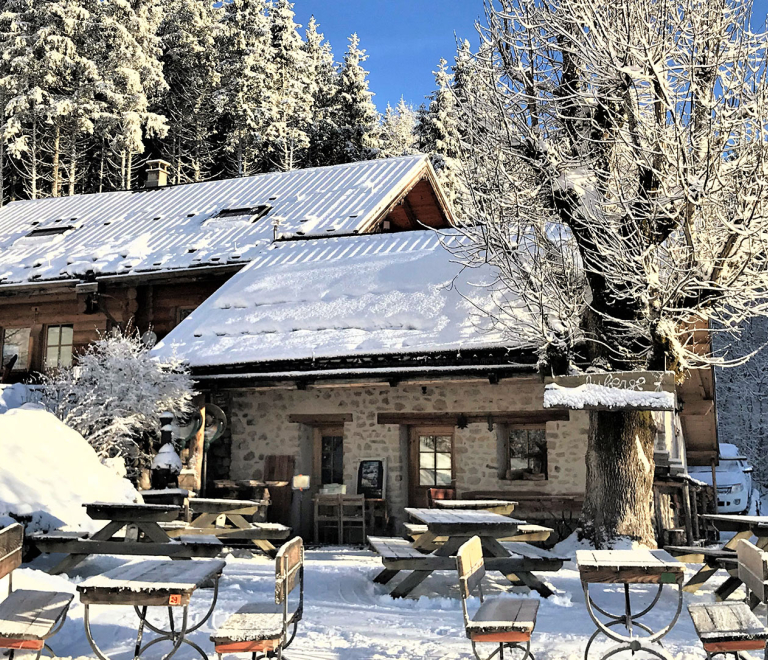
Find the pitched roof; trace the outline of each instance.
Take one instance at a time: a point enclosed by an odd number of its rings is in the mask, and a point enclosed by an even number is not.
[[[278,234],[283,238],[314,237],[352,234],[366,230],[428,165],[426,156],[411,156],[342,165],[145,190],[115,192],[12,202],[0,210],[0,285],[82,278],[88,276],[132,274],[248,262],[274,237],[274,220],[279,220]]]
[[[194,367],[253,364],[262,362],[428,352],[497,347],[526,348],[521,340],[482,311],[497,312],[500,301],[495,285],[496,277],[489,268],[462,269],[450,250],[463,241],[456,232],[419,231],[294,242],[275,243],[261,250],[247,267],[235,275],[153,349],[158,356],[176,355]]]

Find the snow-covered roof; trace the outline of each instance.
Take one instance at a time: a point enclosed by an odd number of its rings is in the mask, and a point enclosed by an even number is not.
[[[441,351],[503,346],[523,348],[518,341],[481,311],[497,309],[495,274],[489,269],[462,269],[448,248],[463,240],[453,232],[422,231],[276,243],[262,249],[249,265],[233,277],[160,342],[154,351],[158,356],[176,355],[195,367],[201,367],[348,356]]]
[[[279,220],[279,237],[324,237],[365,231],[427,166],[427,157],[419,155],[232,179],[159,188],[19,201],[0,208],[0,285],[108,275],[131,274],[248,262],[273,238],[275,220]]]

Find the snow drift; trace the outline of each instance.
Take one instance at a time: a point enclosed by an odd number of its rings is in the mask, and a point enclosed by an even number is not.
[[[24,521],[28,531],[44,531],[61,528],[92,531],[102,526],[88,517],[82,504],[95,501],[132,502],[137,500],[138,494],[132,485],[100,462],[95,452],[80,434],[68,427],[47,411],[27,405],[0,415],[0,455],[4,458],[0,463],[0,516],[13,515],[31,517],[31,522]]]

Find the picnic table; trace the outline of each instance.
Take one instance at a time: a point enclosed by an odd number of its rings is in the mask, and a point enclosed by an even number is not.
[[[92,520],[108,521],[104,527],[90,536],[81,532],[57,532],[34,534],[30,537],[41,552],[56,553],[68,553],[66,557],[48,572],[55,575],[72,569],[93,554],[165,556],[174,558],[217,557],[223,546],[216,537],[180,535],[173,540],[159,524],[175,520],[180,511],[180,507],[171,505],[96,502],[84,504],[87,513]],[[117,534],[126,529],[122,537]]]
[[[413,518],[427,527],[427,531],[411,544],[406,539],[375,537],[368,537],[369,544],[381,555],[384,568],[373,581],[385,585],[402,570],[412,571],[389,593],[394,598],[407,596],[433,572],[437,570],[456,571],[455,557],[459,547],[469,538],[476,535],[480,537],[487,569],[499,571],[515,584],[522,584],[539,592],[542,596],[547,597],[553,593],[550,587],[533,575],[532,571],[556,571],[560,569],[565,559],[548,552],[523,543],[502,543],[500,539],[513,536],[524,522],[494,513],[475,510],[451,510],[406,508],[406,512]],[[437,541],[443,536],[445,540],[441,545]]]
[[[588,612],[597,628],[588,641],[584,657],[588,658],[589,650],[595,638],[601,634],[618,643],[600,657],[605,658],[626,650],[634,652],[642,650],[665,660],[672,659],[660,646],[651,645],[658,642],[673,628],[679,617],[683,603],[682,586],[684,575],[684,566],[663,550],[638,550],[613,550],[577,551],[576,557]],[[654,631],[647,625],[637,620],[651,612],[659,601],[665,584],[677,585],[678,597],[676,610],[670,622],[658,631]],[[619,614],[610,612],[595,603],[589,590],[592,584],[622,584],[624,588],[624,613]],[[632,612],[630,586],[651,584],[659,586],[657,592],[649,605],[637,612]],[[626,636],[610,629],[616,626],[624,626],[627,631]],[[636,636],[635,627],[645,631],[647,636]],[[597,611],[609,620],[605,623],[599,619]]]
[[[495,513],[506,516],[510,515],[514,511],[517,501],[487,499],[482,499],[473,500],[469,499],[443,500],[438,499],[433,502],[435,508],[447,510],[480,510]]]
[[[254,545],[273,558],[276,556],[277,551],[271,541],[287,539],[291,532],[291,528],[277,523],[249,522],[245,516],[257,515],[266,510],[269,501],[193,498],[189,501],[192,512],[192,522],[184,527],[169,526],[165,529],[171,537],[203,535],[211,535],[230,545],[239,542]],[[223,516],[225,524],[221,525],[216,523]]]
[[[96,644],[91,626],[90,607],[96,605],[133,606],[139,618],[138,630],[134,650],[134,658],[139,658],[146,649],[164,641],[170,641],[173,647],[163,660],[169,660],[184,643],[191,646],[206,660],[207,656],[199,646],[186,638],[188,634],[198,629],[207,622],[213,612],[217,600],[219,579],[226,564],[221,560],[200,560],[181,562],[166,560],[146,560],[129,563],[88,579],[77,586],[81,602],[84,606],[84,621],[86,636],[94,652],[100,660],[109,660],[109,656]],[[205,615],[196,623],[191,623],[187,614],[192,594],[212,580],[214,591],[212,601]],[[150,622],[147,615],[149,606],[167,608],[169,630],[164,629]],[[147,642],[143,641],[145,628],[155,633],[157,637]],[[181,607],[181,621],[177,622],[174,617],[173,607]]]
[[[682,587],[685,591],[693,593],[700,589],[721,567],[728,571],[729,577],[714,591],[717,601],[725,600],[742,584],[734,563],[736,547],[741,539],[748,540],[756,536],[755,546],[764,550],[768,549],[768,516],[754,516],[731,514],[701,514],[699,518],[712,522],[719,531],[736,532],[732,538],[719,548],[703,548],[684,546],[670,546],[669,551],[682,563],[703,563],[703,567]]]

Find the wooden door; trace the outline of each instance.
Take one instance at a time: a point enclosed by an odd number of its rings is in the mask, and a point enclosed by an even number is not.
[[[428,502],[427,495],[429,488],[455,488],[454,428],[450,427],[411,427],[410,432],[409,475],[409,505],[413,507],[426,507]]]

